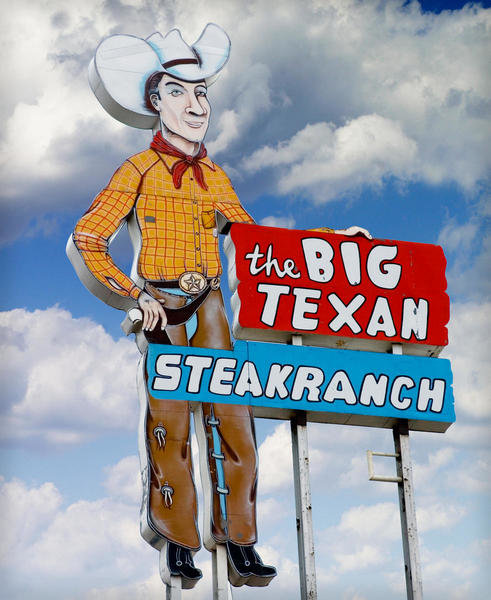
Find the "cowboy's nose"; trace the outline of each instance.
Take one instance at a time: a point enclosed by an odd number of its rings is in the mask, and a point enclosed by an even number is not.
[[[186,109],[186,112],[191,113],[195,115],[201,116],[205,114],[206,114],[206,109],[199,103],[198,98],[194,96],[190,96],[189,105]]]

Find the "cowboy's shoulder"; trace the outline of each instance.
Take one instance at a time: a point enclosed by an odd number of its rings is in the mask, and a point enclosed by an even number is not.
[[[221,179],[232,186],[233,188],[231,181],[230,182],[230,177],[225,170],[211,159],[210,160],[210,161],[213,167],[213,174],[214,178]]]
[[[159,161],[158,155],[153,149],[149,148],[134,155],[129,157],[126,162],[133,166],[138,172],[142,175],[155,164]]]

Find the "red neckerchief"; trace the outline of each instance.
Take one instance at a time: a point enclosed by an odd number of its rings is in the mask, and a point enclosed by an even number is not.
[[[191,166],[195,177],[201,188],[207,190],[208,188],[205,182],[202,168],[199,161],[207,156],[207,151],[202,143],[198,152],[195,156],[187,155],[164,139],[160,130],[154,137],[150,147],[162,153],[182,159],[175,162],[171,169],[174,185],[178,190],[181,186],[182,178],[186,170]]]

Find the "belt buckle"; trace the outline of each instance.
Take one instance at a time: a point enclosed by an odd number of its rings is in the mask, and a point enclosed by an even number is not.
[[[207,284],[207,280],[205,276],[201,273],[193,271],[189,271],[180,275],[178,282],[181,290],[186,293],[191,294],[197,294],[204,290]]]

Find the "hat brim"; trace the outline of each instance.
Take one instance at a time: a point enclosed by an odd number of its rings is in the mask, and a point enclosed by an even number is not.
[[[119,34],[108,37],[101,41],[89,66],[88,75],[90,87],[103,107],[112,117],[129,126],[142,129],[154,129],[158,124],[159,117],[145,106],[145,85],[149,76],[156,72],[161,72],[185,81],[205,81],[209,86],[218,78],[218,72],[228,60],[230,41],[223,30],[214,24],[209,23],[193,47],[195,52],[200,52],[203,62],[198,70],[193,64],[191,69],[185,67],[165,69],[155,48],[156,36],[161,34],[153,34],[147,41],[135,36]],[[221,31],[228,47],[219,53],[213,45],[214,40],[220,40],[219,35]]]
[[[164,71],[155,52],[146,41],[135,36],[125,35],[113,35],[101,41],[89,66],[89,83],[93,92],[105,110],[114,118],[130,126],[143,129],[152,129],[158,120],[158,116],[147,108],[144,103],[144,93],[146,80],[155,71]]]

